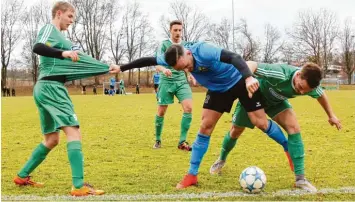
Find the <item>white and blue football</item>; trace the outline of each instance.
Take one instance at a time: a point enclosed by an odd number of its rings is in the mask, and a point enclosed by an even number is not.
[[[251,166],[243,170],[241,174],[240,175],[239,181],[242,188],[244,192],[251,193],[260,193],[264,188],[266,184],[266,176],[264,172],[259,168],[255,166]]]

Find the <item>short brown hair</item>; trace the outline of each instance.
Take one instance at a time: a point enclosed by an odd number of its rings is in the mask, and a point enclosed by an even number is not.
[[[302,66],[301,72],[300,77],[301,75],[301,79],[306,80],[310,88],[314,88],[318,86],[319,86],[320,82],[322,78],[322,73],[320,68],[317,64],[310,62],[308,62]]]
[[[52,9],[52,19],[54,19],[56,14],[58,10],[65,12],[70,9],[73,11],[75,11],[75,9],[73,5],[67,2],[63,1],[59,1],[55,3]]]
[[[181,45],[175,44],[174,44],[170,46],[165,53],[165,59],[166,63],[170,66],[175,66],[179,57],[183,55],[184,51],[184,49]]]
[[[170,29],[171,29],[173,25],[182,25],[182,21],[178,20],[174,20],[170,22]]]

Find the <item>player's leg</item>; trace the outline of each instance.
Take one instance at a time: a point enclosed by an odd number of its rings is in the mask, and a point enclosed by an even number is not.
[[[304,178],[304,146],[300,132],[300,127],[297,120],[296,116],[293,110],[290,108],[278,114],[273,119],[278,122],[288,133],[288,149],[294,165],[294,170],[296,177],[296,181],[295,186],[306,190],[312,192],[316,192],[317,190],[311,183]]]
[[[168,106],[169,105],[158,105],[157,113],[155,117],[155,135],[156,139],[155,140],[155,144],[153,146],[154,150],[155,149],[161,148],[161,136],[163,128],[164,122],[164,116],[167,110]]]
[[[188,83],[183,83],[178,86],[178,87],[176,91],[176,96],[181,104],[183,109],[183,113],[181,121],[180,139],[179,140],[178,148],[182,150],[191,151],[191,147],[189,145],[186,140],[187,138],[187,134],[189,130],[192,119],[192,92],[190,87]]]
[[[32,154],[29,159],[18,173],[16,177],[14,179],[15,184],[20,186],[24,186],[28,185],[30,186],[39,187],[43,186],[43,183],[38,182],[34,182],[29,176],[34,170],[37,167],[42,163],[48,154],[59,142],[59,132],[52,132],[54,133],[45,134],[44,137],[44,141],[38,145],[32,153]]]
[[[222,114],[222,113],[208,109],[203,109],[202,114],[202,121],[200,129],[194,142],[192,146],[192,150],[191,154],[190,165],[187,176],[186,174],[183,180],[178,183],[176,187],[178,189],[182,189],[197,184],[197,176],[200,165],[203,158],[209,146],[210,136],[215,126]]]
[[[177,184],[176,188],[179,189],[185,188],[197,184],[197,178],[198,170],[204,155],[209,147],[210,137],[215,126],[220,118],[224,112],[229,112],[233,104],[234,99],[231,99],[228,93],[220,93],[212,92],[208,91],[205,99],[202,114],[202,122],[199,131],[195,140],[192,146],[192,149],[190,163],[190,167],[187,174],[180,183]]]
[[[164,124],[164,116],[167,110],[169,104],[173,104],[174,103],[174,99],[173,94],[169,92],[170,84],[164,84],[160,85],[158,93],[159,93],[158,98],[158,106],[157,113],[155,117],[155,132],[156,140],[154,146],[153,144],[153,148],[160,148],[161,146],[161,136]]]
[[[81,136],[79,128],[75,126],[67,126],[62,128],[67,137],[67,151],[69,162],[71,167],[72,175],[72,180],[73,186],[71,191],[71,195],[76,196],[99,195],[105,194],[103,190],[96,190],[90,185],[84,182],[84,160],[82,150]]]
[[[266,103],[263,102],[262,93],[261,95],[260,89],[253,94],[252,98],[249,98],[248,93],[245,86],[245,80],[240,80],[236,85],[235,92],[238,96],[240,102],[247,112],[249,118],[252,124],[260,129],[265,133],[271,138],[283,146],[287,145],[287,141],[282,131],[278,125],[274,122],[272,120],[268,120],[265,113],[264,108]]]
[[[51,94],[56,93],[51,83],[44,82],[39,80],[34,87],[34,99],[40,116],[41,130],[44,135],[44,141],[37,146],[29,159],[22,168],[14,179],[15,184],[19,185],[42,186],[43,184],[32,181],[29,176],[32,171],[42,163],[50,151],[58,144],[59,140],[59,135],[57,126],[55,120],[52,115],[55,111],[55,107],[52,107],[52,103],[49,99]]]
[[[270,117],[280,125],[280,121],[275,119],[279,114],[288,109],[292,108],[288,101],[286,100],[283,101],[276,104],[270,105],[270,106],[265,108],[265,110],[269,117]],[[294,171],[294,168],[292,160],[288,151],[288,142],[285,136],[283,135],[282,137],[281,135],[276,137],[271,136],[272,140],[273,139],[280,144],[283,148],[288,160],[289,164],[291,170]]]
[[[159,86],[161,85],[157,84],[154,84],[154,89],[156,96],[157,102],[158,100],[158,96]]]
[[[232,126],[230,130],[226,134],[222,143],[222,147],[219,158],[218,158],[210,168],[210,173],[213,174],[220,174],[220,173],[226,162],[227,157],[230,152],[235,146],[240,135],[242,134],[246,127],[250,128],[254,128],[254,125],[251,123],[246,111],[239,101],[238,103],[232,118]]]

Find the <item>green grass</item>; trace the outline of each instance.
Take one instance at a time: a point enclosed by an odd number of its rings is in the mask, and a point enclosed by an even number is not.
[[[85,180],[104,190],[109,194],[169,194],[240,191],[238,180],[240,172],[248,166],[255,165],[263,169],[267,176],[268,181],[265,189],[265,193],[272,193],[284,189],[291,189],[294,178],[288,167],[288,163],[281,147],[268,138],[258,130],[246,130],[229,157],[222,176],[210,176],[209,167],[218,157],[223,137],[231,125],[231,114],[225,114],[215,128],[209,149],[204,158],[199,173],[199,186],[180,191],[175,190],[176,183],[180,181],[188,169],[190,154],[177,149],[182,112],[179,104],[170,105],[166,115],[162,138],[163,149],[153,150],[154,136],[154,117],[157,109],[154,94],[142,94],[125,96],[72,96],[75,110],[80,122],[83,136],[83,149],[85,161]],[[342,120],[343,128],[340,132],[328,124],[326,115],[316,100],[306,97],[301,97],[291,100],[301,126],[306,154],[305,162],[307,178],[319,189],[349,187],[354,186],[355,172],[355,143],[354,139],[355,123],[355,91],[329,91],[328,95],[335,113]],[[44,162],[32,174],[34,180],[47,183],[44,188],[15,187],[12,179],[42,139],[40,132],[39,117],[32,97],[2,98],[2,149],[2,169],[1,190],[3,196],[32,195],[49,197],[55,195],[67,195],[71,187],[70,167],[67,157],[65,135],[61,135],[61,143],[52,151]],[[257,195],[247,197],[209,198],[202,200],[354,200],[354,193],[331,193],[327,194],[290,196]],[[188,138],[191,144],[194,140],[200,124],[204,93],[194,93],[193,119]]]

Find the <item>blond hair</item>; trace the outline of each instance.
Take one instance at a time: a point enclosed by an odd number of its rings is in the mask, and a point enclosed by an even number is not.
[[[63,1],[59,1],[55,3],[52,9],[52,19],[54,19],[58,10],[65,12],[68,10],[72,10],[74,13],[75,9],[74,6],[71,4],[67,2]]]

